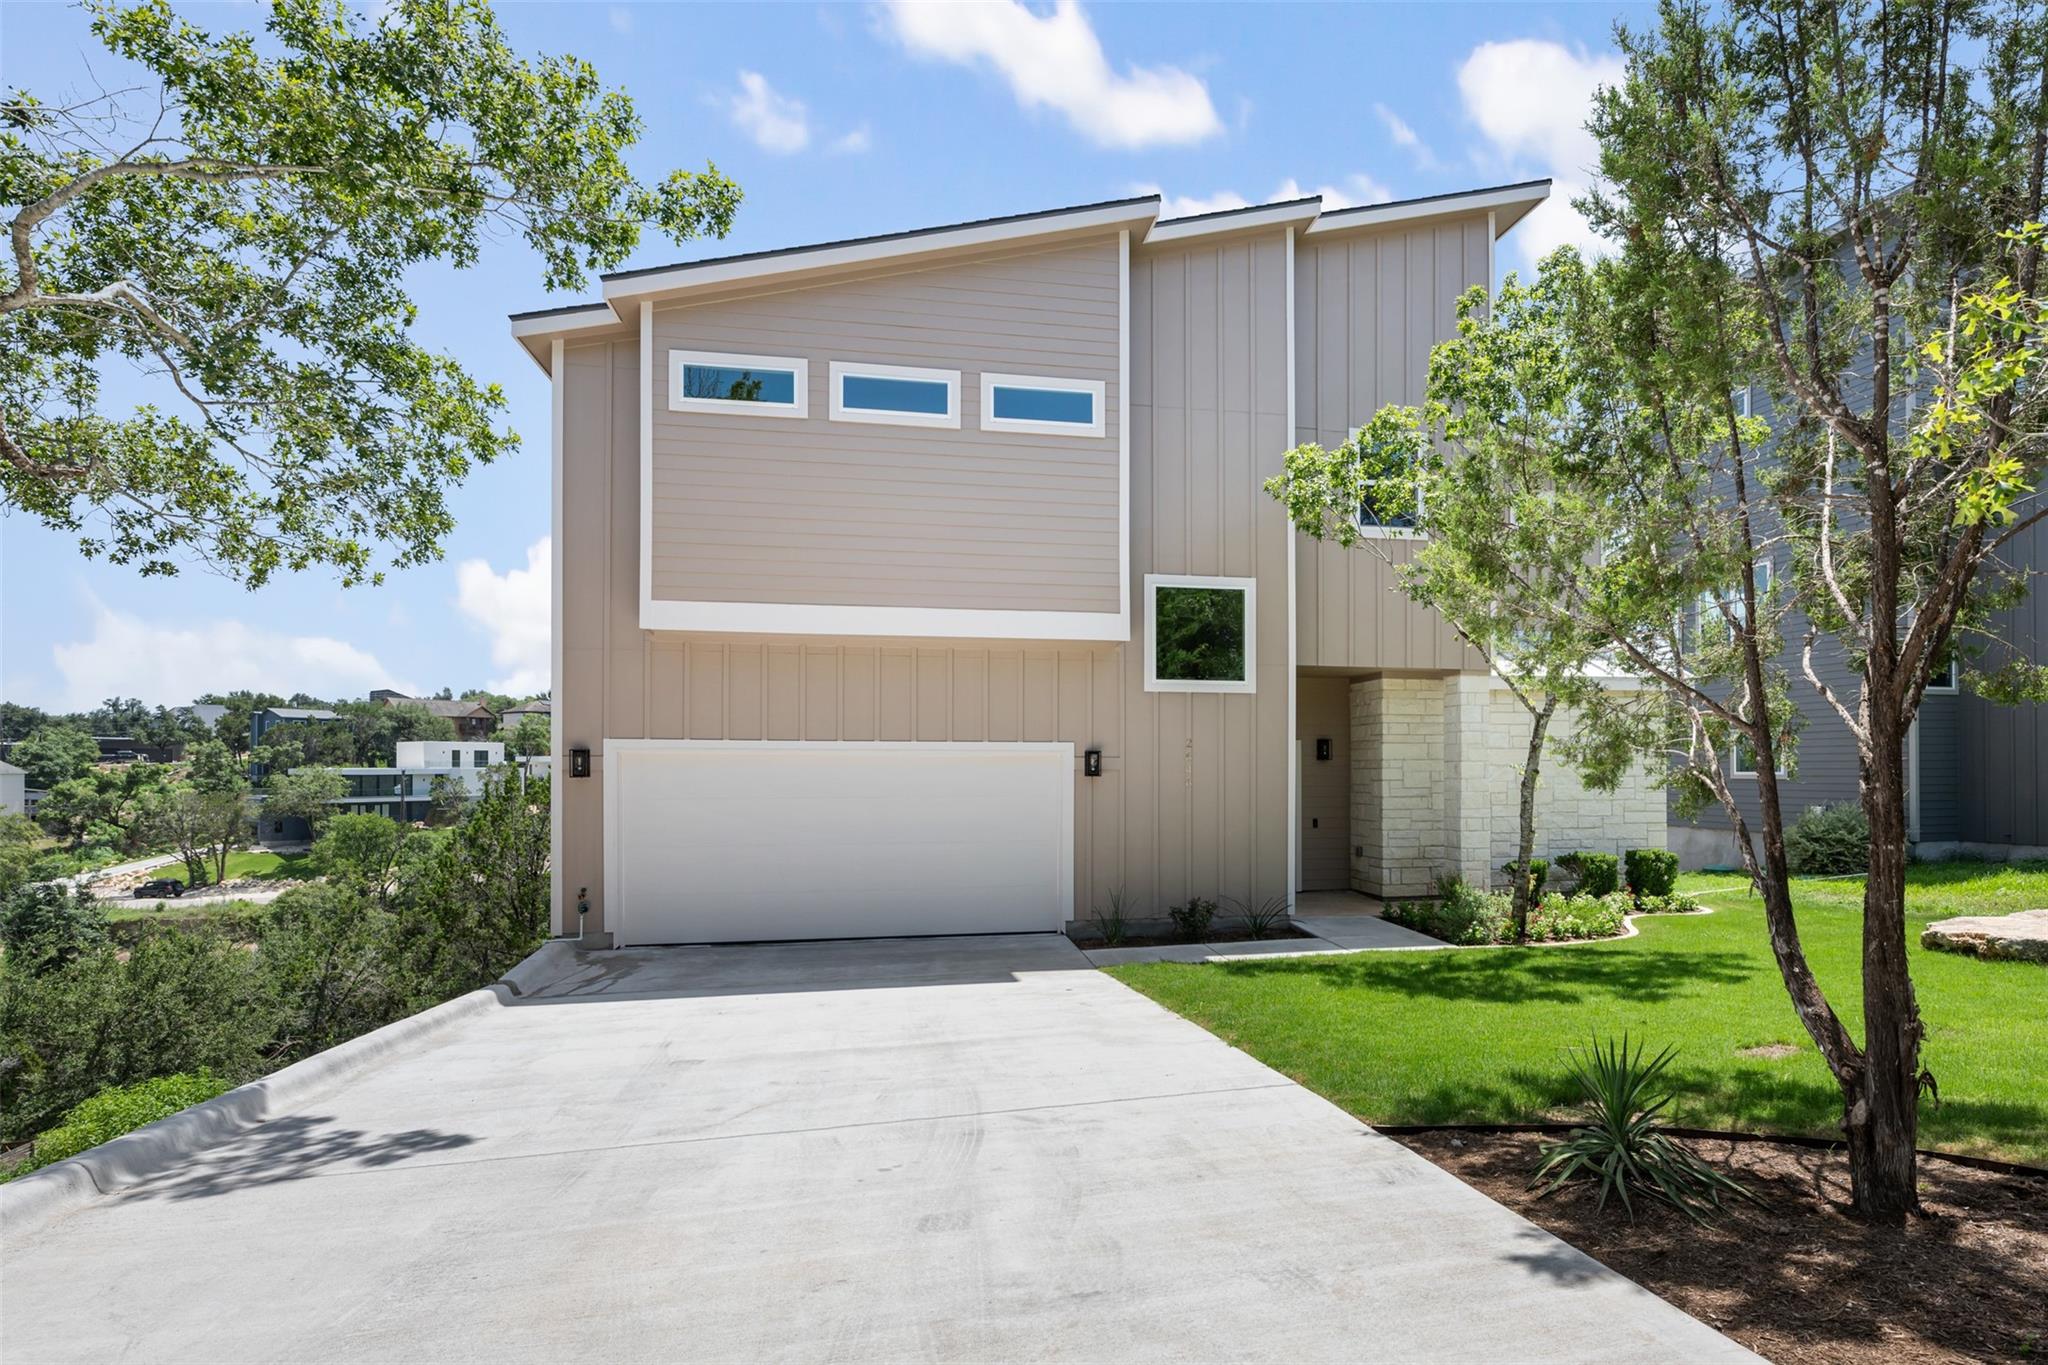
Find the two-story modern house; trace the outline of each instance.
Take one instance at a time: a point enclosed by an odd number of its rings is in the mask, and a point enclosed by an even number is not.
[[[625,944],[1067,929],[1118,894],[1138,917],[1199,896],[1256,905],[1311,888],[1422,895],[1447,871],[1484,881],[1513,854],[1515,777],[1527,720],[1440,619],[1395,590],[1393,566],[1413,550],[1389,516],[1383,556],[1300,538],[1262,486],[1296,441],[1341,442],[1383,402],[1420,400],[1430,346],[1453,330],[1459,293],[1493,279],[1495,242],[1548,193],[1540,182],[1329,212],[1314,198],[1163,222],[1155,196],[609,275],[599,302],[514,316],[512,329],[553,385],[555,925],[587,896],[590,928]],[[1544,784],[1544,851],[1663,846],[1664,797],[1639,776],[1612,795],[1586,793],[1561,772]]]

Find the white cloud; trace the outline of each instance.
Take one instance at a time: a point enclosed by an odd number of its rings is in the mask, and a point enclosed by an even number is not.
[[[1316,195],[1321,197],[1324,211],[1390,201],[1394,196],[1387,187],[1369,175],[1355,173],[1344,177],[1341,185],[1324,184],[1310,189],[1303,188],[1292,178],[1285,180],[1269,197],[1268,202],[1295,199]]]
[[[1359,173],[1345,177],[1341,185],[1326,184],[1310,189],[1303,188],[1292,176],[1281,182],[1263,202],[1270,203],[1321,195],[1324,209],[1346,208],[1365,203],[1385,202],[1393,197],[1384,185],[1367,175]],[[1131,192],[1138,195],[1159,193],[1162,197],[1161,220],[1179,218],[1249,207],[1253,201],[1233,190],[1226,189],[1205,195],[1169,195],[1159,185],[1146,183],[1133,186]]]
[[[457,607],[491,637],[490,652],[493,667],[502,673],[488,684],[493,691],[526,696],[551,687],[551,539],[545,535],[528,547],[525,568],[511,568],[500,576],[484,558],[465,560],[457,566]]]
[[[1585,127],[1597,86],[1618,84],[1625,71],[1619,54],[1575,51],[1551,40],[1519,39],[1481,44],[1470,53],[1458,72],[1458,85],[1465,109],[1502,166],[1534,166],[1555,180],[1549,200],[1530,215],[1514,232],[1526,259],[1532,262],[1561,244],[1575,244],[1585,251],[1602,251],[1603,244],[1568,202],[1583,193],[1597,173],[1598,147]]]
[[[608,7],[607,16],[609,24],[613,31],[621,35],[627,35],[634,31],[635,23],[633,14],[627,6],[614,4]]]
[[[191,628],[167,627],[114,609],[88,595],[91,637],[81,642],[53,645],[52,658],[61,682],[58,708],[87,710],[109,696],[135,696],[156,705],[183,705],[202,693],[249,689],[287,695],[299,692],[334,698],[361,696],[378,687],[416,692],[416,683],[396,676],[373,654],[334,637],[283,634],[226,619]]]
[[[1408,152],[1419,169],[1429,171],[1439,169],[1441,164],[1431,148],[1408,123],[1385,104],[1376,102],[1373,107],[1394,144]]]
[[[830,148],[832,152],[840,154],[860,154],[870,150],[872,144],[871,131],[865,123],[842,135],[833,141]]]
[[[763,149],[776,154],[788,154],[803,150],[810,141],[808,112],[803,102],[775,91],[766,79],[757,72],[742,70],[739,74],[740,91],[726,100],[727,113],[735,125],[745,132]]]
[[[1123,149],[1199,143],[1223,128],[1202,80],[1173,66],[1112,68],[1091,23],[1076,0],[1056,0],[1051,13],[1037,13],[1016,0],[968,0],[947,4],[889,0],[884,13],[897,39],[916,55],[972,66],[987,65],[1001,75],[1022,107],[1049,109],[1063,116],[1078,132],[1101,146]]]

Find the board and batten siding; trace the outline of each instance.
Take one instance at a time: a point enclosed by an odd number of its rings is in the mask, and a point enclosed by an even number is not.
[[[1132,536],[1133,646],[1123,651],[1127,705],[1125,811],[1127,844],[1134,851],[1129,888],[1142,904],[1171,905],[1194,895],[1260,900],[1287,895],[1294,834],[1288,815],[1292,744],[1289,710],[1288,527],[1282,508],[1263,491],[1263,480],[1278,472],[1287,440],[1287,296],[1290,238],[1281,230],[1219,242],[1149,248],[1133,254],[1131,273]],[[1256,693],[1228,694],[1143,691],[1143,577],[1148,573],[1256,578]]]
[[[655,600],[1090,612],[1116,612],[1120,578],[1120,243],[1111,233],[1082,245],[975,256],[807,286],[657,307],[654,313],[651,591]],[[677,349],[808,360],[807,418],[669,410],[669,351]],[[960,371],[959,429],[832,421],[829,370],[833,361]],[[1101,381],[1107,386],[1104,436],[980,431],[980,375],[985,372]]]
[[[1304,237],[1298,247],[1295,271],[1296,441],[1338,446],[1385,404],[1422,402],[1431,347],[1455,334],[1457,298],[1473,285],[1490,285],[1491,256],[1488,218],[1479,216],[1439,224],[1353,235]],[[1399,587],[1396,567],[1412,558],[1412,544],[1388,538],[1350,549],[1302,535],[1297,546],[1298,663],[1305,667],[1471,670],[1484,667],[1434,610],[1412,602]]]
[[[2033,848],[2048,847],[2048,706],[2038,703],[2003,706],[1966,691],[1960,697],[1961,794],[1957,838],[1965,841]],[[1984,629],[1995,645],[1978,636],[1968,644],[1984,652],[1965,665],[1965,671],[1994,672],[2014,657],[2038,664],[2048,657],[2048,596],[2038,578],[2018,605],[1992,614]],[[2036,573],[2048,565],[2048,522],[2026,528],[1999,554],[2013,569]]]

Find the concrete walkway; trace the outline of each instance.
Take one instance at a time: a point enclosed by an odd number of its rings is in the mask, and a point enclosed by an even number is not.
[[[1063,938],[1021,937],[565,954],[559,975],[516,1004],[480,1010],[166,1174],[4,1236],[0,1356],[10,1361],[223,1361],[1064,1360],[1734,1361],[1752,1356],[1234,1048],[1093,970]]]

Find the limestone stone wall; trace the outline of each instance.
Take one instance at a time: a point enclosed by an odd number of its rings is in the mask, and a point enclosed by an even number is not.
[[[1535,856],[1549,858],[1578,850],[1619,854],[1630,848],[1665,848],[1667,827],[1666,796],[1640,765],[1633,766],[1614,792],[1587,791],[1574,770],[1547,747],[1537,793]],[[1489,866],[1495,872],[1515,856],[1518,837],[1519,787],[1531,723],[1527,711],[1503,688],[1492,692],[1488,732],[1493,796]],[[1561,740],[1572,733],[1573,717],[1561,711],[1552,721],[1549,734]]]
[[[1372,677],[1350,686],[1351,744],[1351,883],[1354,889],[1382,897],[1428,895],[1441,875],[1452,871],[1479,885],[1499,881],[1499,868],[1514,856],[1518,827],[1519,781],[1531,722],[1525,710],[1486,674],[1457,674],[1423,678]],[[1629,848],[1665,846],[1665,796],[1641,770],[1632,770],[1613,793],[1587,791],[1570,768],[1548,755],[1538,790],[1536,852],[1545,858],[1580,849],[1619,854]],[[1552,721],[1552,732],[1568,736],[1572,718],[1563,714]]]

